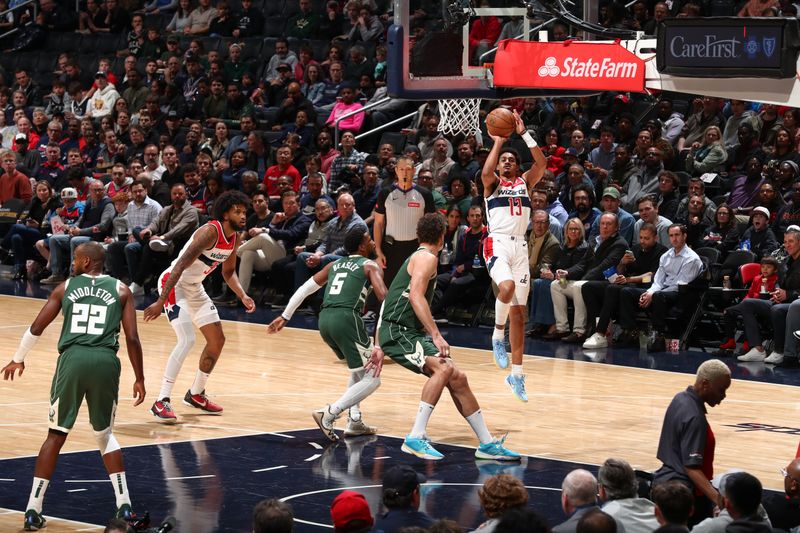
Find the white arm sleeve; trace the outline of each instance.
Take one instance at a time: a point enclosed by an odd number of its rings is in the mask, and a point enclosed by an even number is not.
[[[24,334],[21,340],[18,348],[12,359],[14,363],[23,363],[25,358],[30,350],[34,347],[39,338],[31,333],[29,328]]]
[[[297,309],[307,297],[317,292],[322,287],[316,283],[312,277],[307,280],[292,296],[281,316],[287,321],[291,320],[294,313]]]

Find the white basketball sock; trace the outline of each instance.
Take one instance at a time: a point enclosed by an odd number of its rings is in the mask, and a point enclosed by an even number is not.
[[[474,413],[465,417],[466,421],[468,422],[478,438],[481,444],[487,444],[493,441],[493,438],[486,425],[480,409],[479,409]]]
[[[33,480],[31,492],[29,498],[28,503],[25,509],[26,511],[32,509],[39,513],[41,513],[44,496],[49,484],[49,479],[34,477]]]
[[[422,401],[419,404],[418,412],[415,419],[415,422],[409,434],[410,437],[415,438],[424,438],[426,435],[426,428],[435,406]]]
[[[190,389],[191,394],[194,395],[201,394],[205,389],[207,381],[210,375],[209,373],[205,373],[198,369],[196,373],[195,379]]]
[[[131,503],[127,485],[125,471],[114,473],[109,475],[115,494],[117,509],[124,504],[130,505]]]
[[[519,364],[521,365],[512,364],[511,367],[511,371],[512,375],[517,376],[522,376],[523,374],[523,365]]]

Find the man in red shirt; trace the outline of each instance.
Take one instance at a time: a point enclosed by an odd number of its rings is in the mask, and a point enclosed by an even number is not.
[[[280,192],[277,183],[279,178],[284,175],[290,176],[294,182],[292,187],[295,192],[299,192],[302,177],[296,167],[291,164],[292,158],[291,147],[283,146],[276,151],[277,164],[269,167],[266,171],[263,182],[266,191],[269,196],[279,196]]]
[[[27,204],[32,198],[32,190],[29,178],[16,169],[16,156],[11,150],[3,150],[0,154],[0,163],[4,172],[0,177],[0,205],[4,204],[8,201],[15,198],[22,200]]]

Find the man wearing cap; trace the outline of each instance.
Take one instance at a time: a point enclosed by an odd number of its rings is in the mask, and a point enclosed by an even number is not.
[[[22,200],[26,204],[31,200],[33,195],[30,180],[22,173],[16,169],[17,160],[15,154],[9,150],[3,150],[0,153],[0,164],[4,172],[0,177],[0,206],[12,199],[17,199]]]
[[[628,342],[633,343],[638,336],[632,334],[636,326],[636,316],[640,309],[650,309],[652,326],[657,336],[649,350],[656,352],[665,350],[664,332],[669,311],[678,301],[679,285],[686,285],[694,280],[703,270],[703,263],[697,254],[686,245],[687,235],[686,226],[679,224],[672,224],[669,228],[669,237],[672,248],[662,255],[651,286],[646,289],[630,287],[623,288],[620,298],[620,313],[618,324],[628,336]]]
[[[753,209],[751,216],[751,225],[742,235],[740,239],[740,247],[744,249],[746,242],[746,247],[755,255],[757,260],[769,255],[778,248],[778,242],[772,230],[769,226],[770,216],[770,212],[766,207],[758,206]]]
[[[202,66],[199,63],[199,58],[190,51],[186,55],[185,61],[187,77],[182,86],[183,95],[186,102],[187,107],[192,108],[198,100],[202,98],[200,90],[200,84],[207,81],[203,72]],[[209,0],[203,0],[207,3]]]
[[[52,275],[40,281],[44,285],[58,285],[68,277],[75,249],[81,244],[90,240],[101,242],[110,233],[112,221],[115,215],[115,209],[111,200],[107,195],[105,186],[101,180],[92,180],[89,189],[91,195],[75,227],[70,228],[65,234],[51,236],[49,243],[51,255],[50,260]]]
[[[745,337],[752,348],[737,359],[741,361],[761,361],[787,368],[795,368],[799,367],[796,340],[791,334],[798,322],[796,305],[790,321],[786,319],[792,303],[797,300],[800,290],[800,230],[788,229],[784,235],[784,249],[789,255],[786,264],[786,272],[779,287],[772,291],[769,299],[748,298],[737,304],[744,324]],[[761,322],[772,323],[773,339],[773,352],[767,357],[763,344]],[[790,336],[788,345],[784,345]]]
[[[336,496],[332,502],[330,510],[334,528],[334,533],[365,533],[371,530],[374,522],[367,500],[362,494],[353,491],[345,490]]]
[[[602,205],[604,212],[614,213],[618,217],[619,225],[619,232],[628,243],[632,243],[635,222],[633,216],[620,207],[621,196],[618,188],[612,186],[604,189],[602,197]],[[599,225],[600,217],[598,217],[593,224],[587,239],[599,235]]]
[[[417,527],[425,529],[433,525],[434,521],[430,516],[423,512],[419,511],[420,499],[420,484],[425,482],[426,478],[407,465],[397,465],[387,470],[384,476],[382,501],[388,511],[377,519],[373,530],[388,533],[393,533],[402,528]]]
[[[87,109],[86,116],[90,117],[96,121],[98,121],[102,118],[109,115],[113,112],[116,101],[120,98],[120,94],[118,93],[113,85],[109,83],[106,72],[99,71],[95,75],[95,82],[97,89],[91,98]]]

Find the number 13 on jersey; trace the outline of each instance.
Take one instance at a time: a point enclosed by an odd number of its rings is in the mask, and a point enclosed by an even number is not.
[[[508,198],[511,216],[522,216],[523,212],[523,207],[521,198],[517,197]]]

